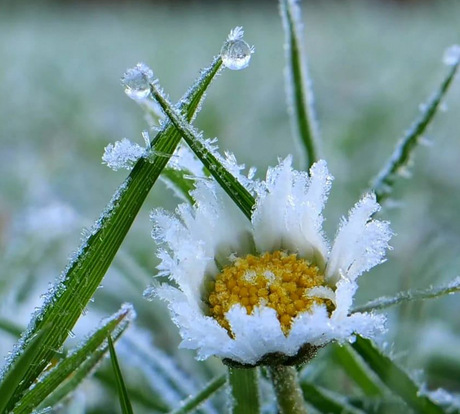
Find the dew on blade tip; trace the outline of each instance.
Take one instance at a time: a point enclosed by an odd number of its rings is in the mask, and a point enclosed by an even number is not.
[[[123,76],[121,80],[123,85],[125,86],[125,92],[131,99],[136,100],[142,100],[148,97],[150,93],[150,85],[154,80],[154,73],[148,66],[143,63],[138,63],[135,67],[128,69]]]
[[[237,27],[231,31],[227,39],[220,52],[224,66],[232,70],[240,70],[246,68],[249,64],[253,50],[242,38],[244,33],[241,27]]]

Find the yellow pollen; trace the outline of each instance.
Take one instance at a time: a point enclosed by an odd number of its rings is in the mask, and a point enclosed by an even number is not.
[[[277,313],[284,335],[288,334],[294,318],[300,313],[310,310],[314,304],[325,304],[330,310],[332,305],[329,300],[315,297],[306,297],[305,292],[312,287],[324,285],[324,276],[320,274],[318,268],[295,254],[287,254],[281,251],[276,251],[272,253],[266,253],[261,256],[248,255],[243,258],[237,258],[233,264],[224,268],[221,273],[217,275],[214,287],[209,294],[208,301],[210,313],[232,336],[230,326],[225,316],[232,306],[238,303],[246,308],[248,314],[252,313],[255,307],[263,305],[274,309]]]

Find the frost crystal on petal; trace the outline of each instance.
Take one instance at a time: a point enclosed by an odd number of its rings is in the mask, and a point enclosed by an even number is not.
[[[125,87],[125,92],[131,99],[136,100],[142,100],[148,97],[150,93],[150,85],[154,80],[154,73],[148,66],[143,63],[139,63],[133,68],[131,68],[126,71],[122,78],[122,83]]]
[[[124,137],[121,141],[118,141],[105,147],[104,153],[102,157],[102,162],[115,171],[122,169],[130,170],[136,161],[145,154],[145,148],[143,148],[137,144],[133,143]]]
[[[163,245],[157,252],[161,262],[158,268],[160,275],[170,277],[177,286],[158,285],[148,290],[168,302],[174,323],[178,326],[182,340],[181,347],[196,350],[199,360],[213,355],[246,364],[256,365],[276,354],[295,361],[304,346],[319,347],[332,341],[345,342],[354,340],[356,334],[371,338],[384,330],[385,317],[369,313],[351,313],[354,295],[358,287],[356,279],[362,273],[383,260],[391,234],[388,223],[372,219],[372,215],[380,208],[373,195],[366,196],[352,209],[347,220],[343,220],[330,256],[327,242],[322,231],[323,218],[322,213],[331,185],[332,180],[325,161],[314,163],[309,174],[293,170],[290,156],[268,171],[265,181],[255,181],[241,174],[242,168],[231,153],[227,153],[225,161],[231,168],[234,175],[250,192],[256,195],[256,205],[250,223],[223,190],[213,180],[196,180],[196,190],[190,192],[195,205],[183,204],[178,207],[174,216],[158,209],[152,216],[154,223],[153,237]],[[210,151],[217,154],[213,140],[202,141]],[[274,305],[287,298],[286,311]],[[286,282],[286,291],[283,284],[277,282],[280,278]]]
[[[460,59],[460,45],[455,44],[446,49],[443,58],[444,65],[445,64],[449,66],[453,66],[459,63]]]

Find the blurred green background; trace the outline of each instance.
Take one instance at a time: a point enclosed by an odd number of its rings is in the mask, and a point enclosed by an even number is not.
[[[209,137],[218,136],[221,150],[232,150],[240,162],[257,167],[261,179],[267,167],[296,149],[287,113],[283,71],[284,65],[283,34],[276,1],[244,2],[168,2],[154,3],[70,3],[66,5],[4,2],[0,6],[0,241],[2,253],[0,280],[0,317],[24,327],[47,286],[59,275],[73,251],[78,247],[82,227],[90,227],[126,175],[126,171],[113,172],[100,162],[105,145],[125,137],[142,144],[141,132],[148,128],[141,109],[125,96],[119,80],[124,71],[141,60],[150,66],[174,102],[184,93],[204,66],[208,65],[232,27],[244,26],[246,40],[257,48],[248,69],[240,72],[225,71],[213,84],[196,124]],[[336,180],[325,212],[327,233],[332,239],[340,217],[349,210],[390,155],[397,141],[421,111],[419,107],[437,87],[448,69],[441,62],[445,48],[460,41],[460,1],[445,0],[428,2],[304,1],[305,41],[323,141],[323,153]],[[444,107],[425,137],[432,145],[417,149],[412,179],[398,181],[393,198],[380,216],[391,221],[395,235],[387,262],[363,277],[357,303],[405,289],[447,282],[459,274],[460,254],[460,135],[460,80],[455,80]],[[115,311],[123,301],[133,302],[138,312],[138,324],[153,333],[156,345],[178,355],[186,366],[194,366],[190,353],[174,351],[179,339],[162,304],[146,302],[141,295],[155,269],[154,244],[150,237],[149,211],[157,205],[172,209],[178,202],[161,182],[154,189],[89,310],[75,333],[85,333],[103,316]],[[402,364],[412,369],[423,369],[429,385],[460,391],[460,301],[456,295],[433,301],[402,306],[389,312],[389,333],[381,340],[392,344]],[[0,331],[0,353],[5,356],[14,342],[14,336]],[[210,370],[220,370],[219,363],[210,361]],[[446,360],[453,373],[442,370]]]

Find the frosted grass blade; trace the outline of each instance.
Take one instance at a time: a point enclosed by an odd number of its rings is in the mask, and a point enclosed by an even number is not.
[[[314,407],[321,413],[336,414],[364,414],[364,412],[358,409],[353,407],[345,402],[346,398],[341,396],[343,398],[334,398],[331,394],[324,391],[320,388],[309,382],[302,382],[301,386],[306,403],[307,402]]]
[[[441,102],[448,90],[457,71],[460,61],[457,61],[457,63],[451,66],[446,76],[425,107],[421,116],[410,128],[402,139],[398,143],[393,153],[373,182],[372,187],[372,191],[376,193],[377,201],[380,203],[390,195],[394,184],[397,179],[402,176],[405,171],[410,165],[411,155],[420,142],[422,135],[437,113]]]
[[[29,387],[40,374],[53,356],[54,350],[60,348],[99,285],[147,195],[168,161],[169,157],[174,151],[180,140],[180,133],[167,121],[152,142],[152,151],[163,155],[153,156],[148,160],[142,157],[136,164],[128,177],[117,191],[73,261],[69,265],[61,278],[50,291],[46,303],[31,322],[29,328],[21,339],[9,364],[3,370],[2,377],[10,370],[13,363],[36,332],[49,322],[53,323],[40,348],[30,365],[8,406],[9,410],[17,402],[22,392]],[[178,105],[178,110],[191,120],[200,107],[200,103],[207,88],[218,72],[222,63],[219,56],[208,69],[204,70],[199,78]]]
[[[170,412],[170,414],[184,414],[189,413],[193,411],[198,408],[201,404],[214,395],[215,392],[222,388],[227,381],[226,375],[222,375],[212,380],[196,395],[188,398],[180,403],[180,408],[177,409]]]
[[[117,339],[127,327],[134,314],[131,306],[124,306],[120,311],[113,315],[93,334],[78,348],[43,376],[36,384],[36,385],[24,394],[14,409],[15,414],[25,414],[30,412],[37,407],[53,392],[74,376],[75,372],[84,366],[87,375],[89,372],[87,362],[91,360],[90,367],[92,369],[108,350],[107,346],[106,339],[109,334],[113,334]],[[72,381],[73,388],[66,387],[66,394],[60,393],[62,398],[68,393],[72,391],[80,382],[82,378],[78,381]],[[55,403],[59,402],[55,399]]]
[[[433,287],[425,289],[416,289],[400,292],[392,297],[381,297],[373,300],[363,305],[353,308],[352,312],[366,312],[374,310],[378,310],[397,305],[403,303],[413,301],[437,298],[446,295],[456,293],[460,291],[460,277],[458,277],[448,284],[443,286]]]
[[[231,401],[232,407],[231,414],[260,414],[260,407],[258,383],[258,372],[257,368],[238,368],[228,367],[228,379],[232,394],[233,401]]]
[[[110,334],[107,338],[109,347],[110,355],[111,360],[114,374],[115,375],[118,392],[120,403],[121,410],[123,414],[133,414],[132,406],[130,400],[123,378],[123,377],[118,361]]]
[[[152,94],[164,111],[168,117],[180,133],[186,142],[211,174],[237,205],[250,220],[252,212],[252,208],[255,203],[254,199],[247,189],[222,165],[216,157],[203,143],[199,135],[187,121],[180,114],[167,99],[156,83],[152,83],[151,88]]]
[[[33,337],[12,366],[8,374],[4,378],[0,386],[0,413],[6,413],[10,411],[8,408],[8,404],[14,394],[14,393],[28,368],[30,364],[36,357],[43,345],[44,340],[50,328],[47,324]]]
[[[424,414],[441,414],[444,412],[442,408],[436,404],[426,396],[420,394],[419,388],[404,370],[402,369],[387,356],[384,355],[380,350],[376,348],[370,340],[361,337],[357,337],[356,341],[350,346],[359,354],[385,385],[395,394],[402,398],[405,403],[417,413]]]
[[[280,0],[280,9],[286,41],[285,46],[287,64],[286,73],[286,83],[288,103],[293,124],[298,132],[301,143],[304,149],[306,170],[308,170],[314,162],[319,159],[319,135],[314,107],[314,101],[312,87],[312,83],[308,72],[306,55],[304,51],[302,39],[303,26],[301,16],[300,4],[294,0]]]
[[[355,382],[365,394],[370,397],[380,397],[384,395],[384,391],[379,384],[375,375],[356,353],[347,344],[341,345],[334,344],[334,358],[342,367],[349,377],[355,381]]]

